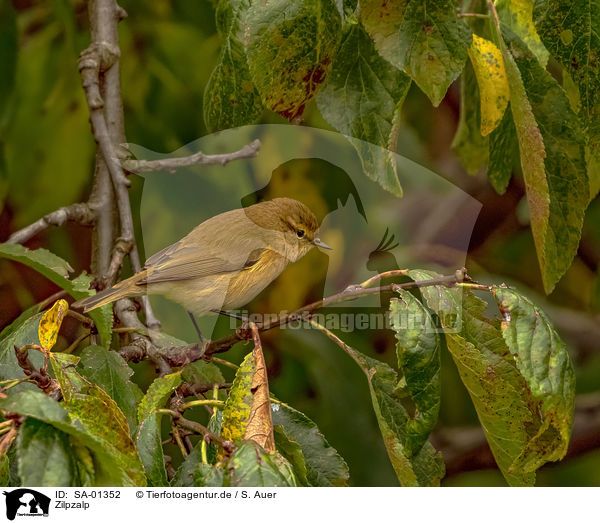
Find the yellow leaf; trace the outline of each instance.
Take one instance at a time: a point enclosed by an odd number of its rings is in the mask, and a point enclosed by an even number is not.
[[[67,301],[62,299],[55,302],[55,303],[42,317],[39,324],[38,333],[40,344],[45,351],[50,351],[55,344],[57,340],[58,333],[63,320],[69,308]]]
[[[476,76],[479,87],[481,103],[481,134],[487,137],[500,123],[509,101],[510,92],[507,80],[504,61],[500,49],[492,42],[478,36],[474,34],[472,44],[469,50],[469,54]]]
[[[534,4],[533,0],[510,0],[510,10],[515,14],[517,27],[520,28],[519,35],[533,52],[545,68],[548,60],[549,54],[544,47],[536,30],[533,20],[533,10]]]

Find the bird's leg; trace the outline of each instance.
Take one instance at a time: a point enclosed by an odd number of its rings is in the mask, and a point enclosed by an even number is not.
[[[200,342],[203,343],[204,339],[194,316],[192,312],[188,311],[188,314],[193,324],[197,334]]]
[[[215,309],[211,309],[211,312],[223,315],[232,318],[236,319],[243,322],[248,322],[248,319],[242,316],[227,311]]]

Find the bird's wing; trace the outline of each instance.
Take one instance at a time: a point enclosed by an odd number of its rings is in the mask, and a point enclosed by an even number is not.
[[[282,243],[279,233],[261,228],[249,219],[241,208],[215,216],[204,222],[189,233],[186,237],[156,253],[147,260],[146,267],[148,271],[148,276],[137,284],[144,285],[172,281],[182,281],[209,276],[231,273],[246,269],[256,263],[268,246]]]
[[[259,248],[240,256],[227,260],[217,254],[221,253],[203,251],[197,247],[182,246],[180,241],[149,258],[146,264],[149,274],[136,285],[147,285],[165,282],[181,281],[236,272],[250,267],[256,263],[265,249]]]

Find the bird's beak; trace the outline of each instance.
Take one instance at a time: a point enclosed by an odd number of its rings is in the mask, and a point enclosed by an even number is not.
[[[329,250],[333,250],[333,248],[328,245],[321,240],[320,238],[314,238],[312,242],[314,245],[320,248]]]

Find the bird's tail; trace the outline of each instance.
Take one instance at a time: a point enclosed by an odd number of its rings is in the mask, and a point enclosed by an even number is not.
[[[94,295],[77,301],[72,304],[70,308],[83,308],[83,312],[86,313],[96,308],[126,297],[132,297],[144,295],[147,288],[136,284],[147,276],[146,271],[142,271],[108,289],[103,290]]]

